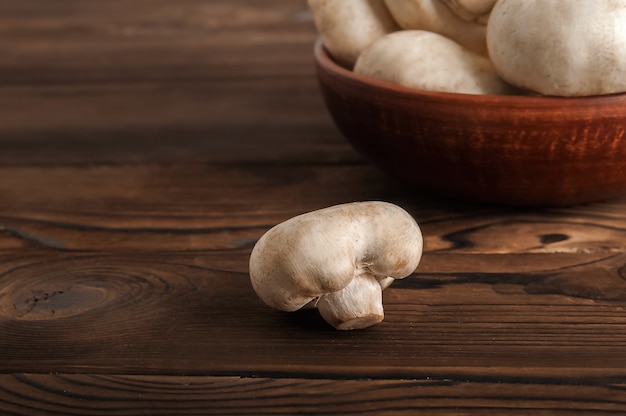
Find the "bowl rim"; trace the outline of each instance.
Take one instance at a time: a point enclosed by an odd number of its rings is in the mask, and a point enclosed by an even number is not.
[[[601,95],[564,97],[554,96],[473,94],[433,91],[407,87],[359,74],[336,63],[324,45],[322,38],[318,37],[314,44],[314,54],[316,63],[328,73],[351,82],[368,86],[375,89],[380,89],[401,95],[419,98],[430,98],[452,102],[491,105],[531,106],[568,107],[614,105],[626,105],[626,92]]]

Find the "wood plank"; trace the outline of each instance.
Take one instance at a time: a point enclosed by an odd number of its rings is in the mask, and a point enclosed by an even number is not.
[[[0,375],[0,402],[8,414],[34,416],[55,414],[125,415],[148,414],[154,415],[245,414],[359,414],[412,415],[419,410],[435,415],[453,414],[460,415],[517,415],[526,414],[541,415],[616,414],[626,412],[626,403],[623,383],[609,379],[587,379],[569,383],[548,379],[527,383],[520,380],[497,381],[487,378],[473,381],[457,379],[379,380],[282,379],[226,377],[199,377],[54,374],[56,375],[17,374],[13,375]]]
[[[336,331],[325,324],[314,311],[287,313],[272,311],[258,300],[251,288],[247,272],[248,249],[182,253],[32,253],[27,256],[3,255],[0,259],[0,323],[3,372],[119,373],[121,369],[129,373],[194,374],[267,376],[278,375],[329,377],[412,378],[466,376],[512,377],[522,374],[526,377],[626,377],[626,354],[622,353],[626,338],[626,297],[624,267],[626,255],[545,273],[509,273],[498,271],[464,274],[463,262],[476,262],[474,255],[456,259],[458,273],[421,273],[398,282],[385,292],[386,321],[365,331]],[[520,255],[519,263],[532,261],[536,254]],[[500,256],[496,254],[481,259],[486,264]]]
[[[178,2],[148,1],[88,3],[64,0],[43,8],[38,2],[0,2],[0,109],[0,164],[118,163],[231,160],[241,154],[241,148],[250,149],[249,154],[271,160],[297,159],[306,153],[291,150],[294,143],[303,142],[314,148],[335,148],[345,157],[355,159],[355,154],[339,136],[323,107],[315,79],[312,46],[316,36],[305,1],[231,1],[227,4],[194,0]],[[313,150],[309,161],[320,152]]]
[[[3,51],[0,61],[1,84],[13,85],[39,83],[69,84],[82,83],[177,80],[228,78],[269,74],[282,76],[300,73],[312,58],[312,42],[316,35],[304,0],[286,2],[275,0],[231,0],[227,3],[186,0],[173,3],[162,0],[109,1],[104,3],[61,0],[47,7],[34,0],[15,2],[0,1],[0,46]]]
[[[376,192],[386,192],[386,178],[370,166],[350,165],[253,166],[188,164],[184,166],[143,165],[109,166],[8,167],[0,168],[0,176],[11,180],[0,180],[0,216],[4,232],[0,234],[0,246],[19,247],[25,244],[68,250],[96,250],[113,251],[136,250],[193,250],[234,248],[247,245],[274,224],[304,211],[319,208],[321,204],[333,204],[372,197]]]
[[[333,161],[329,154],[327,163],[268,162],[229,164],[142,165],[10,166],[0,167],[0,215],[4,232],[0,233],[0,247],[20,247],[25,244],[68,250],[122,251],[127,250],[197,250],[238,248],[253,241],[272,225],[304,212],[340,203],[362,200],[386,200],[404,206],[422,225],[427,252],[479,254],[534,253],[563,253],[580,254],[580,259],[596,259],[626,252],[626,214],[621,201],[611,201],[567,209],[528,211],[458,203],[398,184],[371,166]],[[549,269],[549,264],[537,264],[537,270]],[[320,153],[330,153],[334,150],[320,148]],[[299,151],[306,152],[307,146],[303,144]]]
[[[15,87],[0,87],[0,110],[4,116],[0,120],[0,164],[8,164],[180,162],[226,161],[241,158],[275,161],[288,159],[310,161],[321,158],[356,160],[355,153],[332,124],[320,97],[315,78],[312,72],[297,78],[274,76],[256,79],[211,81],[177,84],[145,82],[141,83],[73,86]],[[313,71],[313,62],[307,66]]]

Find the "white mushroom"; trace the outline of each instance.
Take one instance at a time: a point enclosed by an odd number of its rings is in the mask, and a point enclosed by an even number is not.
[[[486,94],[501,95],[514,93],[514,89],[497,75],[489,59],[466,49],[446,37],[431,32],[406,30],[389,34],[377,41],[360,56],[353,71],[361,74],[412,88],[435,91],[475,94]]]
[[[338,63],[350,69],[352,68],[359,54],[374,41],[386,34],[399,29],[382,0],[308,0],[308,4],[318,31],[327,50]]]
[[[469,21],[459,16],[441,0],[384,0],[393,17],[404,30],[423,30],[437,33],[451,39],[472,51],[483,55],[487,55],[486,38],[486,27],[484,22]]]
[[[497,0],[440,0],[459,16],[465,20],[470,21],[476,21],[486,25],[490,13],[496,1]]]
[[[415,221],[405,210],[391,203],[372,201],[338,205],[297,216],[275,226],[265,233],[256,244],[251,254],[249,267],[252,286],[261,300],[271,307],[285,311],[294,311],[309,305],[317,306],[323,318],[335,328],[345,330],[369,327],[383,320],[382,292],[393,280],[406,277],[416,269],[421,258],[423,241],[420,229]]]
[[[583,1],[561,0],[499,0],[492,11],[488,25],[487,38],[489,53],[496,68],[502,77],[514,85],[546,95],[571,96],[601,95],[626,91],[626,0],[603,0]]]

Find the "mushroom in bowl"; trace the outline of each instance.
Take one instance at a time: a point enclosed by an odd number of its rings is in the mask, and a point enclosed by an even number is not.
[[[584,97],[552,97],[532,95],[484,95],[431,91],[406,87],[356,73],[336,64],[319,40],[315,46],[317,75],[325,103],[338,128],[354,147],[386,172],[401,180],[451,196],[481,202],[521,206],[562,206],[611,198],[626,193],[626,93]]]

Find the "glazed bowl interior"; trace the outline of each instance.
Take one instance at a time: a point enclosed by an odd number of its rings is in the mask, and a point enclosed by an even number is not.
[[[400,180],[450,196],[478,202],[520,206],[563,206],[607,199],[626,194],[626,94],[572,98],[529,96],[501,96],[446,93],[411,89],[359,75],[335,63],[319,40],[315,46],[317,76],[325,103],[336,125],[353,147],[390,175]]]

